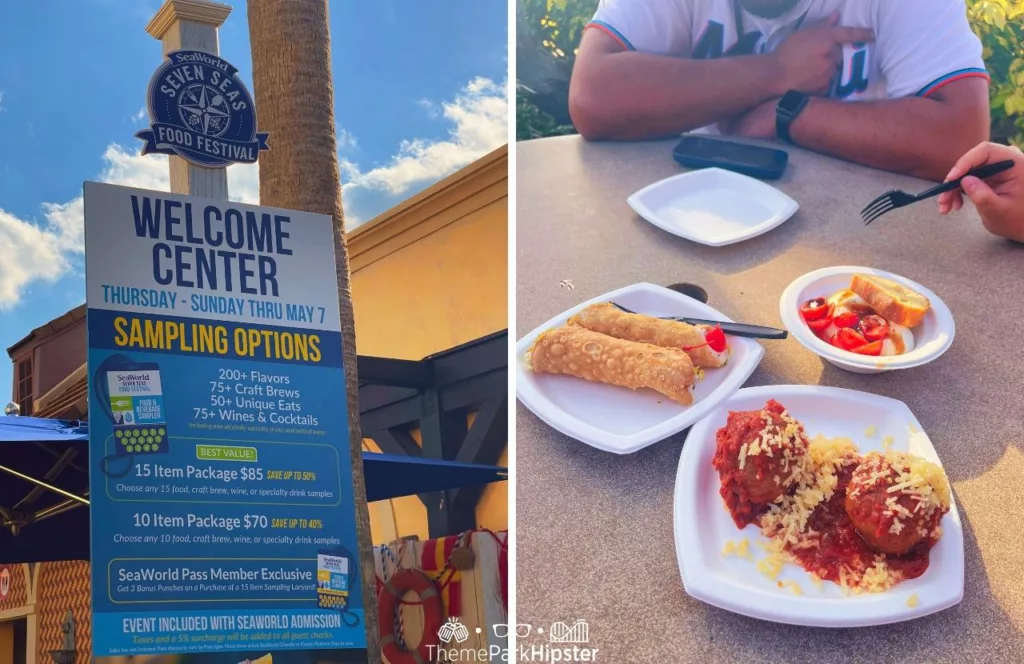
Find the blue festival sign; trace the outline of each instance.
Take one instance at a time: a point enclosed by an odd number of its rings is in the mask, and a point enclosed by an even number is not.
[[[87,182],[84,187],[89,388],[93,644],[94,656],[220,653],[233,662],[254,661],[284,650],[366,649],[361,567],[358,554],[332,223],[329,216]]]
[[[168,53],[165,61],[151,78],[148,91],[148,109],[151,127],[135,135],[145,141],[142,154],[154,153],[176,155],[202,167],[222,167],[235,163],[256,163],[260,151],[268,150],[267,133],[258,133],[254,100],[237,74],[238,70],[220,57],[200,51],[180,50]]]

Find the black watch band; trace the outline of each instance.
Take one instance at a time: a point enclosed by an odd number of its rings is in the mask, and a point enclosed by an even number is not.
[[[795,91],[788,91],[781,99],[778,103],[776,109],[776,133],[779,139],[787,143],[794,144],[789,131],[791,125],[808,104],[810,98],[807,94]]]

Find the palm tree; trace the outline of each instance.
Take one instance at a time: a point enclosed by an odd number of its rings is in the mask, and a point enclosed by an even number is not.
[[[349,267],[336,144],[327,0],[248,0],[255,101],[261,130],[270,132],[271,149],[260,156],[260,202],[264,205],[330,215],[333,219],[343,357],[344,362],[357,527],[362,574],[367,648],[370,662],[381,663],[373,555],[362,465],[362,441],[358,403],[357,359]]]

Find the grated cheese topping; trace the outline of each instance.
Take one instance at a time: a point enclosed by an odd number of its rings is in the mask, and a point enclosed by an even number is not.
[[[797,555],[804,556],[801,550],[819,547],[822,535],[808,525],[816,509],[830,501],[838,488],[841,473],[853,471],[846,495],[855,498],[866,490],[885,491],[884,513],[892,518],[889,533],[898,535],[906,528],[927,522],[938,511],[947,512],[951,502],[949,482],[940,466],[908,454],[893,452],[894,436],[886,435],[881,442],[885,452],[874,452],[862,457],[855,443],[847,438],[829,439],[819,435],[809,441],[801,425],[786,411],[776,415],[762,410],[763,428],[753,439],[740,445],[737,455],[738,467],[742,471],[750,458],[761,456],[780,460],[773,478],[775,483],[787,487],[787,491],[774,500],[760,519],[761,533],[768,539],[756,543],[768,555],[756,561],[747,540],[725,542],[722,556],[734,555],[755,563],[756,569],[780,588],[789,588],[795,595],[803,595],[803,589],[794,581],[781,581],[779,577],[788,563],[800,565]],[[855,558],[838,569],[839,583],[844,595],[884,592],[904,579],[901,571],[888,567],[886,555],[878,554],[872,559]],[[810,581],[820,589],[824,580],[809,571]],[[871,425],[864,434],[870,438],[878,435],[877,427]],[[936,526],[932,533],[920,532],[922,536],[938,537],[942,531]]]
[[[872,593],[882,592],[892,587],[900,578],[890,571],[884,557],[880,555],[875,558],[874,564],[865,571],[858,585],[853,588],[854,594],[859,594],[865,591]]]
[[[757,437],[741,445],[738,454],[738,468],[743,471],[748,457],[763,455],[773,459],[777,456],[783,460],[783,470],[787,471],[800,465],[806,456],[803,452],[807,443],[800,424],[785,411],[778,416],[782,424],[777,423],[770,412],[762,411],[761,416],[765,425]],[[783,484],[787,485],[792,479],[792,475],[783,480]]]
[[[918,457],[903,453],[890,451],[884,454],[873,452],[865,456],[863,461],[854,473],[848,489],[848,495],[856,497],[883,484],[888,484],[885,514],[906,517],[919,513],[927,516],[937,510],[948,511],[950,504],[950,487],[944,471],[937,465]],[[909,498],[913,505],[912,511],[905,506],[907,501],[900,501],[904,497]]]
[[[775,580],[782,572],[787,562],[791,560],[790,556],[784,551],[783,544],[777,540],[772,539],[767,542],[759,542],[759,546],[768,552],[768,556],[756,562],[756,569],[770,579]]]
[[[857,453],[855,444],[849,439],[826,439],[819,435],[810,442],[807,457],[811,463],[802,465],[799,475],[795,477],[795,492],[778,497],[761,519],[762,533],[769,537],[777,537],[785,544],[798,548],[805,548],[817,545],[816,533],[807,532],[807,523],[815,508],[831,499],[838,484],[837,468],[847,463],[852,463]]]
[[[852,440],[844,438],[828,439],[818,435],[810,441],[806,458],[810,461],[797,469],[793,491],[777,498],[760,521],[762,532],[769,540],[757,544],[769,554],[756,562],[757,569],[768,578],[782,585],[778,578],[787,563],[799,564],[790,551],[818,546],[820,534],[808,527],[808,522],[815,509],[831,499],[838,485],[838,470],[856,464],[854,479],[862,475],[862,482],[852,480],[847,490],[856,496],[864,483],[884,482],[887,489],[886,509],[895,517],[889,532],[897,534],[907,525],[904,521],[916,511],[945,510],[949,505],[949,484],[941,467],[911,455],[889,452],[884,455],[876,452],[862,457]],[[889,568],[884,555],[880,554],[856,569],[844,565],[839,571],[839,584],[845,595],[887,591],[902,579],[902,573]],[[912,499],[911,510],[899,499],[909,495]],[[811,574],[811,581],[820,588],[823,580]],[[794,593],[802,594],[802,590],[794,586]]]
[[[750,544],[748,538],[744,538],[737,543],[731,540],[727,541],[724,546],[722,552],[722,557],[728,557],[732,555],[754,562],[753,552],[750,549]]]

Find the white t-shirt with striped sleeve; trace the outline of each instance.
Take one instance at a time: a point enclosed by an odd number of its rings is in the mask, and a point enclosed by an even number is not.
[[[602,0],[588,28],[602,30],[627,49],[670,56],[705,59],[734,55],[764,54],[774,51],[793,31],[828,17],[832,12],[839,11],[840,25],[873,28],[876,38],[873,44],[845,44],[843,68],[833,87],[829,97],[849,101],[877,100],[930,95],[949,82],[970,76],[987,77],[980,42],[968,23],[964,0],[800,0],[793,9],[777,19],[762,19],[743,10],[735,0]]]

